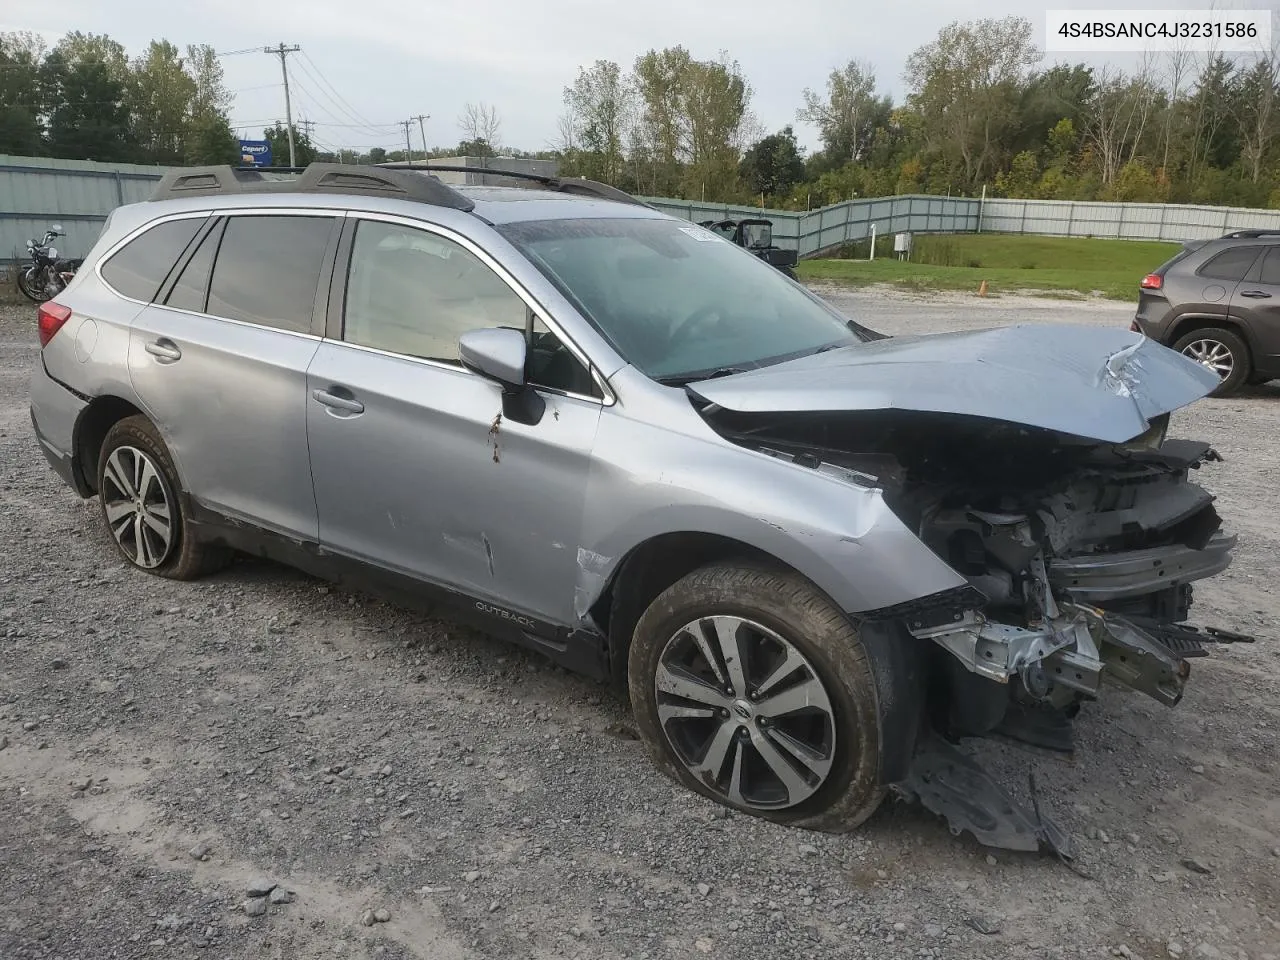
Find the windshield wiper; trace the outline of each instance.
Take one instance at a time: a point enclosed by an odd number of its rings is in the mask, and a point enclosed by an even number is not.
[[[707,372],[696,371],[691,373],[657,379],[658,383],[668,386],[684,386],[691,382],[728,376],[747,372],[747,368],[737,367],[723,367]]]

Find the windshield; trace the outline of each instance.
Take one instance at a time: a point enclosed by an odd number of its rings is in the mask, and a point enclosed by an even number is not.
[[[532,221],[502,225],[497,228],[535,264],[585,315],[625,359],[653,379],[673,383],[703,378],[721,372],[747,370],[872,337],[769,265],[734,244],[697,225],[666,219],[629,218]]]

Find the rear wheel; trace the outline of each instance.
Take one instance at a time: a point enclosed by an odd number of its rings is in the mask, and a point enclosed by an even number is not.
[[[698,569],[676,583],[653,602],[637,624],[629,656],[629,688],[639,730],[657,766],[671,778],[719,803],[777,822],[833,832],[853,830],[876,810],[885,792],[879,781],[881,741],[877,691],[866,650],[850,620],[813,585],[795,573],[727,563]]]
[[[1195,330],[1184,335],[1175,342],[1172,348],[1217,374],[1221,380],[1220,385],[1210,395],[1217,397],[1229,396],[1248,380],[1252,372],[1247,345],[1235,332],[1221,328],[1208,327]]]
[[[17,285],[22,294],[34,302],[41,303],[49,299],[44,288],[39,272],[35,266],[29,266],[19,272],[17,278]]]
[[[117,548],[134,567],[155,575],[178,580],[191,580],[225,566],[232,556],[226,548],[201,544],[193,537],[179,492],[181,488],[170,456],[155,427],[144,416],[131,416],[112,425],[103,442],[98,464],[98,491],[104,521]]]

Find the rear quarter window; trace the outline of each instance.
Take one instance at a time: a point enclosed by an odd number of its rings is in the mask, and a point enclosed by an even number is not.
[[[159,223],[133,239],[106,260],[101,269],[102,278],[117,292],[132,299],[149,302],[154,298],[166,276],[198,233],[206,218],[192,217]]]
[[[1236,282],[1242,280],[1256,259],[1262,248],[1257,246],[1239,246],[1230,248],[1212,257],[1197,272],[1202,277]]]

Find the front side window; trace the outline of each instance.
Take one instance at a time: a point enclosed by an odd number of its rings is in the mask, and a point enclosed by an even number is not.
[[[310,332],[319,278],[335,221],[333,217],[270,215],[266,216],[233,216],[228,221],[219,246],[210,284],[207,312],[214,315],[295,332]]]
[[[1268,285],[1280,285],[1280,246],[1269,246],[1261,267],[1260,276],[1260,283]]]
[[[526,304],[498,275],[469,250],[449,239],[419,229],[376,221],[361,221],[356,229],[347,284],[343,338],[348,342],[403,355],[451,363],[459,363],[458,338],[469,329],[505,327],[526,330]]]
[[[627,361],[655,380],[671,383],[686,382],[719,372],[757,368],[834,347],[857,343],[876,336],[856,326],[753,255],[704,228],[669,219],[613,218],[518,222],[498,228],[571,301]]]
[[[149,302],[155,297],[163,281],[205,222],[204,217],[190,217],[160,223],[135,238],[106,260],[101,269],[103,279],[118,292],[132,299]]]

